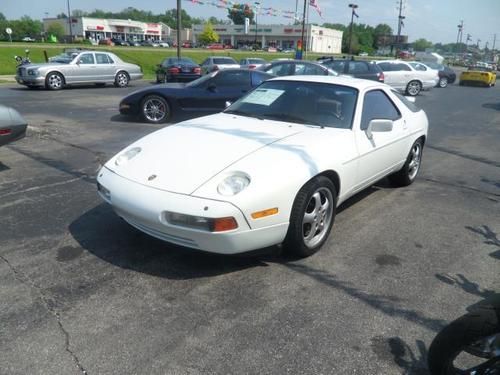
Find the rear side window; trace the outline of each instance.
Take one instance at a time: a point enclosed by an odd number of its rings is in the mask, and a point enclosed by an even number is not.
[[[344,61],[327,61],[322,64],[333,70],[339,73],[343,73],[346,62]]]
[[[109,64],[111,63],[109,58],[107,54],[97,53],[96,52],[95,56],[97,64]]]
[[[401,116],[400,112],[394,104],[382,90],[374,90],[366,93],[364,99],[361,123],[361,130],[366,130],[370,121],[374,119],[386,119],[394,121],[399,119]]]
[[[384,71],[390,71],[392,70],[391,66],[392,64],[387,62],[383,62],[378,64],[380,68]]]
[[[408,65],[401,63],[392,64],[394,65],[394,70],[399,71],[411,71],[411,69]]]
[[[368,64],[363,62],[350,61],[349,64],[348,73],[353,74],[361,74],[368,73],[369,71]]]

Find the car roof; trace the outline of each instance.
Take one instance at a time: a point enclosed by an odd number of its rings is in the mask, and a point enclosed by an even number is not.
[[[352,87],[359,90],[363,90],[375,88],[385,88],[389,87],[385,84],[376,82],[376,81],[360,79],[347,76],[343,76],[303,75],[297,75],[295,76],[289,76],[277,77],[270,80],[274,80],[292,81],[303,82],[309,82],[324,83],[333,84]]]

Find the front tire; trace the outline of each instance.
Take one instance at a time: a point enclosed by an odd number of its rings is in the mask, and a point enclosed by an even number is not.
[[[299,257],[307,257],[317,252],[326,241],[332,228],[336,212],[337,194],[335,187],[331,181],[326,176],[317,176],[311,180],[301,188],[296,197],[292,209],[288,231],[285,240],[283,244],[285,251]]]
[[[171,111],[170,106],[166,99],[160,96],[156,95],[149,95],[144,98],[141,103],[141,112],[142,118],[146,121],[150,123],[157,124],[163,123],[170,119],[171,115]]]
[[[123,71],[121,71],[116,74],[114,85],[117,87],[123,88],[128,86],[129,82],[129,77],[127,73]]]
[[[438,86],[441,88],[446,88],[448,85],[448,79],[445,77],[441,77],[439,80]]]
[[[403,186],[407,186],[413,183],[416,178],[420,168],[423,149],[423,143],[422,139],[418,139],[412,146],[412,147],[405,163],[401,170],[389,176],[389,178],[393,185],[402,187]]]
[[[429,348],[428,357],[428,364],[431,375],[472,374],[498,374],[500,369],[500,358],[497,353],[500,340],[500,315],[498,308],[488,305],[480,308],[459,318],[443,329],[434,339]],[[479,370],[479,365],[485,366]]]
[[[56,72],[51,72],[46,76],[45,85],[48,90],[59,90],[63,88],[64,86],[64,79],[62,75],[60,73]]]
[[[411,96],[417,96],[420,92],[422,88],[422,84],[418,81],[414,80],[408,83],[406,90],[407,94]]]

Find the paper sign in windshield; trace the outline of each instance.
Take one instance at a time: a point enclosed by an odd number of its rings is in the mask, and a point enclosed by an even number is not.
[[[242,101],[242,102],[267,106],[271,105],[274,101],[278,99],[284,92],[284,90],[272,89],[256,89],[246,97]]]

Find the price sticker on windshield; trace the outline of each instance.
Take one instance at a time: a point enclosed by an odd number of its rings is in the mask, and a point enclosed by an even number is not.
[[[242,100],[242,102],[247,103],[267,106],[271,105],[275,101],[284,93],[284,90],[259,88],[255,90]]]

